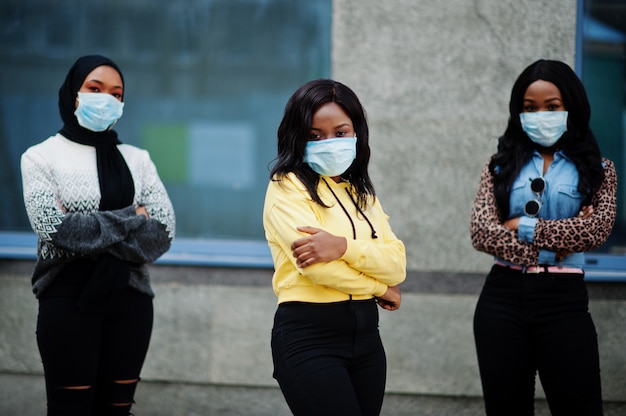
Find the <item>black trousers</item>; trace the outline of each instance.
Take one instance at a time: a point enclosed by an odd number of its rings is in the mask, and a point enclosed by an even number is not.
[[[378,328],[378,311],[376,303],[372,300],[320,304],[291,302],[280,304],[275,315],[271,346],[274,363],[274,375],[293,414],[297,416],[310,415],[372,416],[379,415],[382,406],[386,377],[386,359]]]
[[[551,412],[553,416],[591,416],[602,415],[602,404],[599,359],[596,330],[588,310],[588,296],[582,274],[567,274],[553,273],[527,274],[498,265],[494,265],[486,280],[478,301],[474,318],[474,334],[487,415],[526,416],[534,414],[534,398],[535,376],[538,372]]]
[[[37,326],[37,341],[44,368],[48,406],[48,416],[128,415],[133,402],[134,394],[149,344],[153,321],[152,299],[128,287],[114,289],[100,307],[83,312],[79,311],[77,302],[89,275],[92,263],[76,263],[64,270],[40,298]]]

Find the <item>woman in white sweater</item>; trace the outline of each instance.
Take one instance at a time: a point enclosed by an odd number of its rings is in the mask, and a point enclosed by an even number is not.
[[[120,142],[112,127],[123,113],[124,81],[119,67],[108,58],[96,54],[79,58],[70,69],[59,91],[59,108],[64,126],[57,134],[30,148],[22,155],[21,164],[25,205],[32,228],[38,235],[37,261],[32,276],[33,291],[39,302],[37,340],[44,368],[49,415],[129,415],[140,373],[150,340],[153,318],[152,293],[146,264],[154,261],[168,250],[174,236],[175,222],[172,205],[147,151]]]

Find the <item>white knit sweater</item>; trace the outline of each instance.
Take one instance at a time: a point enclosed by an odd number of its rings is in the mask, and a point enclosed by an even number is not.
[[[168,250],[175,233],[175,217],[171,202],[147,151],[125,144],[119,145],[119,149],[127,164],[134,180],[135,193],[133,206],[111,211],[98,211],[100,199],[95,147],[80,144],[69,140],[60,134],[56,135],[26,150],[21,159],[21,166],[25,206],[32,228],[38,234],[37,261],[32,275],[33,291],[37,297],[49,286],[62,267],[77,256],[91,258],[103,253],[108,253],[132,263],[129,285],[141,292],[153,296],[146,264],[154,261]],[[150,218],[135,214],[136,205],[144,205]]]

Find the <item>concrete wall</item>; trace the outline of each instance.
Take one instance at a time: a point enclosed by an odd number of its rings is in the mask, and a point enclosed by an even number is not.
[[[469,242],[469,215],[482,167],[496,148],[497,139],[504,130],[508,119],[508,102],[513,82],[525,67],[539,58],[559,59],[574,65],[576,22],[576,0],[448,0],[435,2],[427,0],[334,0],[332,76],[353,88],[366,107],[371,125],[372,175],[377,191],[396,231],[406,244],[409,268],[413,270],[485,271],[490,261],[489,256],[475,252]]]
[[[151,269],[155,288],[155,327],[137,396],[137,409],[149,409],[152,416],[224,414],[237,415],[289,415],[273,377],[269,341],[276,300],[270,288],[271,270],[155,266]],[[411,273],[404,287],[402,308],[396,312],[381,311],[381,331],[388,358],[388,376],[387,391],[391,398],[386,403],[385,415],[418,414],[448,415],[478,414],[482,411],[480,382],[475,356],[472,332],[472,315],[483,278],[481,274],[439,273]],[[45,407],[42,368],[35,341],[37,303],[31,292],[29,278],[32,262],[0,259],[0,414],[24,416],[42,414]],[[621,415],[626,409],[626,380],[624,376],[626,335],[626,285],[590,283],[591,307],[599,334],[604,395],[608,408]],[[399,412],[400,400],[418,397],[448,397],[435,403],[431,413],[420,413],[410,409],[405,413]],[[231,409],[230,413],[197,410],[216,403]],[[206,401],[216,389],[220,389],[221,402]],[[473,413],[462,413],[464,408],[473,409]],[[539,386],[538,397],[544,396]],[[423,403],[419,409],[428,410]]]

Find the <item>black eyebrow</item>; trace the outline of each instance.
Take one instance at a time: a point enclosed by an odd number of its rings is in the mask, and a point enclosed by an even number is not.
[[[100,86],[104,86],[104,83],[101,81],[97,79],[93,79],[85,81],[85,83],[89,82],[93,82],[99,84]],[[117,85],[112,88],[119,88],[123,90],[123,86],[122,86]]]

